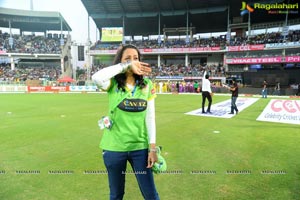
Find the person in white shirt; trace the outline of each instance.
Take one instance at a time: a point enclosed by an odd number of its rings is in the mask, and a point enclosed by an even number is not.
[[[211,90],[211,84],[209,80],[209,76],[206,71],[205,69],[205,71],[202,78],[202,91],[201,89],[202,93],[202,113],[212,113],[211,112],[212,97],[213,94]],[[206,111],[204,110],[205,104],[206,99],[208,99],[208,107]]]
[[[163,82],[160,81],[159,84],[159,93],[162,93],[163,89]]]

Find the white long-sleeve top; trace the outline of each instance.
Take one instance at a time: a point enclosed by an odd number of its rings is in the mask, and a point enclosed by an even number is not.
[[[212,93],[211,88],[211,84],[209,80],[205,78],[207,72],[205,71],[202,78],[202,92],[206,91],[210,93]]]
[[[108,90],[110,86],[111,80],[114,76],[127,70],[130,64],[131,63],[120,63],[115,65],[104,68],[95,73],[92,77],[92,79],[98,86],[99,87],[104,90]],[[155,102],[153,97],[153,99],[147,101],[147,109],[146,118],[145,120],[148,133],[149,143],[151,144],[155,144],[156,142],[156,132],[155,111]]]

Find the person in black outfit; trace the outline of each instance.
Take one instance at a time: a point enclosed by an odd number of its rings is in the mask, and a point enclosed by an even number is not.
[[[267,88],[268,84],[266,80],[265,79],[263,83],[262,94],[262,98],[267,98],[268,90]]]
[[[234,114],[234,110],[236,113],[237,114],[238,114],[238,110],[236,104],[236,103],[238,96],[238,83],[237,85],[236,80],[234,77],[232,80],[232,84],[229,89],[230,90],[232,94],[231,99],[231,112],[228,114]]]

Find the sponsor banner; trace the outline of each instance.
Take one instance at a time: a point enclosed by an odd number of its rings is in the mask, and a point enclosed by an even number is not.
[[[265,47],[267,49],[278,48],[293,47],[298,47],[300,46],[300,42],[298,41],[299,42],[295,42],[279,43],[274,43],[266,44]]]
[[[117,52],[117,50],[90,50],[90,54],[95,54],[93,55],[102,54],[108,54],[115,55]]]
[[[300,62],[300,56],[286,56],[285,58],[285,62],[291,63],[289,62],[293,63],[297,63]]]
[[[222,49],[219,47],[196,47],[194,48],[168,48],[146,49],[141,49],[140,51],[144,53],[168,53],[168,52],[172,53],[189,52],[193,52],[210,51],[218,51]]]
[[[221,49],[221,47],[199,47],[195,48],[152,48],[140,49],[140,52],[146,54],[163,53],[181,53],[196,52],[213,51],[220,51]],[[93,54],[114,54],[118,51],[116,50],[91,50],[90,53]]]
[[[198,77],[196,76],[192,77],[185,77],[182,79],[187,80],[202,80],[203,77],[201,76]],[[213,79],[218,78],[220,77],[210,77],[210,79]],[[225,77],[225,79],[226,79],[226,78]]]
[[[281,55],[276,57],[272,57],[258,58],[233,58],[227,59],[225,60],[226,64],[255,64],[272,63],[283,63]]]
[[[300,125],[300,100],[283,100],[285,99],[280,100],[276,99],[272,99],[260,115],[256,120],[260,121],[275,122],[280,123],[295,124]]]
[[[6,50],[0,50],[0,54],[6,54],[7,53]]]
[[[231,99],[228,99],[228,100],[214,104],[212,104],[211,109],[212,114],[202,114],[202,108],[186,113],[184,114],[199,116],[209,117],[226,118],[231,118],[235,116],[236,115],[230,114],[227,113],[231,112]],[[240,114],[240,112],[254,103],[259,99],[257,98],[250,98],[238,97],[236,104]],[[207,108],[207,106],[205,109],[206,112]]]
[[[65,92],[69,91],[69,86],[28,86],[28,92]]]
[[[264,50],[265,45],[263,44],[259,45],[254,45],[238,46],[228,46],[227,49],[229,51],[251,51],[260,50]]]
[[[8,85],[6,86],[0,86],[0,92],[26,92],[27,90],[27,86],[12,86]]]
[[[156,76],[155,79],[158,80],[183,80],[184,77],[182,76]]]
[[[225,59],[225,63],[228,64],[256,64],[273,63],[299,63],[300,61],[300,56],[286,56],[284,57],[280,56],[276,56],[278,57],[274,57],[256,58],[231,58]]]
[[[69,89],[71,92],[92,92],[97,91],[98,87],[97,89],[97,86],[70,86]]]
[[[41,86],[28,86],[28,92],[45,92],[45,88],[47,87]]]

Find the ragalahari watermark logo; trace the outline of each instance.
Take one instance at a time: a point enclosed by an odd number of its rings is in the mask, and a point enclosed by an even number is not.
[[[243,1],[242,4],[242,6],[240,10],[241,10],[241,14],[240,12],[241,16],[242,16],[246,14],[248,14],[254,12],[254,10],[250,5]]]
[[[299,13],[298,8],[299,10],[299,6],[298,3],[292,3],[294,4],[287,3],[289,4],[283,3],[254,3],[250,5],[243,1],[242,3],[241,12],[241,16],[254,12],[256,10],[264,10],[269,14],[297,14]]]

